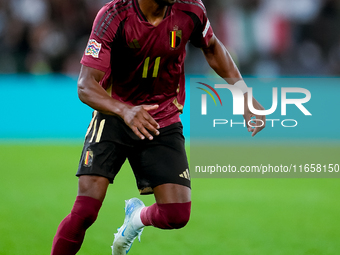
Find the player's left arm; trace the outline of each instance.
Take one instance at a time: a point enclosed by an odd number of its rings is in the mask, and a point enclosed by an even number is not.
[[[224,79],[230,84],[234,85],[234,84],[239,81],[243,79],[236,65],[225,47],[218,39],[214,34],[209,42],[207,46],[202,48],[204,54],[207,61],[216,73]],[[264,115],[256,115],[250,112],[248,105],[248,93],[244,94],[245,109],[244,118],[248,127],[248,131],[252,132],[252,136],[254,136],[265,127],[266,119]],[[258,124],[257,127],[253,128],[248,125],[248,123],[252,117],[254,117],[259,120],[262,120],[264,124],[260,127]],[[252,99],[254,108],[258,110],[264,110],[263,106],[254,98]]]

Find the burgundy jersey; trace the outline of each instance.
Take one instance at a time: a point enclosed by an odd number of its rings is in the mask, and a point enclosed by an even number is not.
[[[196,47],[206,47],[213,34],[213,32],[206,14],[205,8],[201,0],[178,0],[173,6],[168,6],[164,18],[158,26],[154,26],[148,22],[139,7],[138,0],[114,0],[103,7],[99,12],[94,22],[91,35],[81,63],[86,66],[94,68],[106,73],[100,84],[114,98],[131,105],[139,105],[144,104],[149,105],[158,104],[160,108],[149,112],[162,128],[179,121],[179,114],[183,109],[185,93],[184,61],[186,53],[185,47],[189,40]]]

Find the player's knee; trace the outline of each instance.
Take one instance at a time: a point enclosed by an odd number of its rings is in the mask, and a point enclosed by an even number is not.
[[[90,197],[78,196],[73,207],[72,212],[74,214],[75,214],[83,220],[83,223],[86,228],[90,227],[93,224],[97,218],[99,210],[101,206],[101,202],[100,201]]]
[[[86,227],[90,227],[96,220],[98,215],[98,212],[93,210],[85,209],[87,210],[84,210],[83,214],[84,224]]]
[[[191,202],[187,202],[189,203],[181,203],[167,204],[163,205],[163,216],[166,222],[166,228],[171,229],[178,229],[182,228],[188,223],[190,216],[191,206]]]

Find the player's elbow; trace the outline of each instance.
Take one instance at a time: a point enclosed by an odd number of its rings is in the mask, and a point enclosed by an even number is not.
[[[77,86],[78,92],[78,96],[81,101],[85,103],[86,101],[86,99],[88,95],[87,88],[84,83],[84,79],[79,79],[78,82]]]

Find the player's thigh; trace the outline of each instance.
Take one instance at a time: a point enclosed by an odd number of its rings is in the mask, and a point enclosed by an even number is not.
[[[179,122],[160,130],[160,135],[156,137],[151,141],[143,141],[127,155],[135,175],[138,187],[142,194],[150,193],[154,193],[154,190],[158,190],[158,197],[162,198],[163,189],[169,191],[173,194],[172,199],[178,196],[176,194],[184,195],[189,193],[191,185],[188,163],[185,148],[185,143],[182,131],[182,126]],[[159,186],[163,186],[160,188],[155,188]]]
[[[113,183],[115,177],[119,171],[127,156],[127,151],[131,143],[131,140],[128,134],[126,125],[119,120],[118,117],[110,116],[99,113],[95,111],[86,136],[84,145],[77,173],[76,175],[79,177],[79,188],[78,195],[89,196],[100,200],[104,199],[106,192],[109,183]]]

